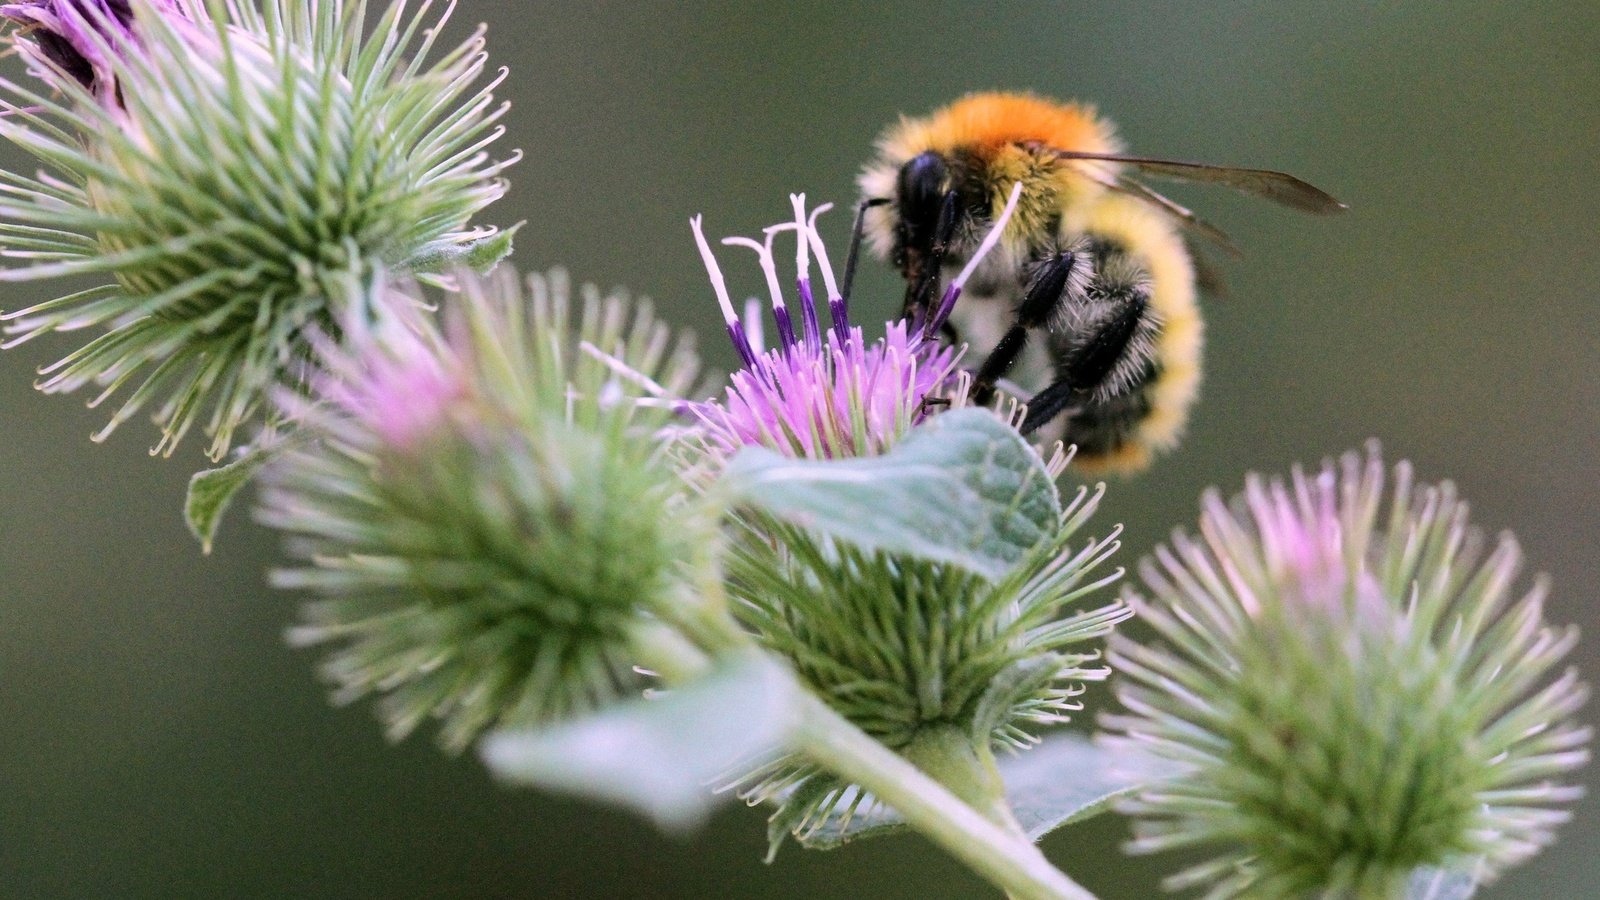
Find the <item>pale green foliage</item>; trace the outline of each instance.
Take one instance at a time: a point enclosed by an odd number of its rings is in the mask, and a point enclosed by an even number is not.
[[[380,692],[392,736],[403,736],[430,715],[444,718],[444,745],[459,750],[487,726],[524,727],[602,707],[637,688],[629,647],[634,628],[682,598],[678,569],[709,536],[710,525],[680,501],[680,486],[652,436],[667,413],[634,404],[629,384],[577,346],[584,341],[607,347],[638,370],[682,389],[694,371],[685,353],[669,354],[665,331],[644,310],[630,315],[618,297],[602,301],[592,289],[572,318],[564,275],[530,279],[527,298],[508,272],[486,282],[465,278],[465,293],[449,300],[444,334],[422,319],[400,331],[357,336],[317,383],[318,404],[293,403],[300,438],[265,473],[262,520],[293,535],[290,546],[308,565],[277,574],[276,583],[324,595],[308,605],[296,641],[335,646],[324,671],[345,700]]]
[[[916,429],[886,455],[825,461],[794,459],[757,446],[741,451],[723,473],[726,485],[744,503],[802,527],[823,531],[856,547],[948,563],[989,579],[1000,579],[1033,548],[1059,530],[1062,509],[1049,472],[1034,449],[1018,438],[1014,429],[986,410],[966,409],[935,416]]]
[[[1059,828],[1108,812],[1116,800],[1172,773],[1173,765],[1148,755],[1101,747],[1079,734],[1064,732],[1051,733],[1037,746],[1026,751],[1001,755],[997,768],[1005,787],[1006,799],[1019,826],[1030,839],[1037,840]],[[862,838],[894,832],[906,827],[900,814],[880,804],[867,804],[855,809],[853,815],[843,815],[845,809],[856,806],[853,795],[835,802],[841,808],[831,815],[817,817],[815,826],[795,836],[805,847],[813,849],[831,849]]]
[[[777,663],[757,655],[732,658],[707,675],[657,696],[618,705],[586,718],[540,730],[500,731],[486,737],[481,752],[490,769],[504,780],[626,804],[646,814],[664,828],[680,829],[700,824],[722,797],[708,790],[708,784],[738,766],[782,748],[796,726],[796,683]]]
[[[224,515],[239,492],[250,483],[270,457],[282,445],[262,443],[224,466],[199,472],[191,477],[186,496],[184,511],[185,520],[191,532],[201,544],[203,553],[211,553],[216,532]]]
[[[14,344],[45,333],[86,328],[106,331],[44,371],[43,391],[68,392],[93,384],[123,397],[101,437],[142,409],[150,408],[163,434],[155,449],[168,454],[196,423],[210,438],[209,454],[220,459],[241,426],[258,417],[273,385],[298,383],[308,365],[312,332],[333,334],[373,273],[431,266],[493,233],[468,227],[473,215],[503,194],[502,163],[487,156],[501,111],[480,78],[486,62],[481,31],[457,47],[437,52],[428,2],[411,13],[397,1],[368,23],[365,1],[269,0],[259,12],[253,3],[181,0],[164,13],[140,3],[132,40],[110,31],[102,36],[115,77],[117,101],[102,103],[70,78],[49,78],[58,95],[2,81],[0,136],[36,156],[48,170],[37,176],[1,171],[0,242],[4,255],[30,263],[0,275],[11,282],[85,276],[105,282],[6,316]]]

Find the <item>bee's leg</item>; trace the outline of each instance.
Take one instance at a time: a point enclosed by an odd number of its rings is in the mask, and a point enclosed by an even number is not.
[[[1024,435],[1028,435],[1042,427],[1064,411],[1073,403],[1078,392],[1076,385],[1062,377],[1052,383],[1028,400],[1026,416],[1018,430]]]
[[[972,395],[974,404],[985,405],[993,398],[996,382],[1011,368],[1026,347],[1029,330],[1047,326],[1063,305],[1081,303],[1090,265],[1089,255],[1078,248],[1061,251],[1043,261],[1039,266],[1029,287],[1016,311],[1016,321],[991,351],[974,377]]]
[[[931,245],[921,254],[915,276],[908,280],[904,309],[904,315],[919,324],[931,314],[935,299],[938,295],[944,258],[954,234],[957,223],[957,194],[954,190],[944,193]]]
[[[887,204],[892,201],[888,198],[870,198],[863,200],[858,204],[854,221],[851,238],[840,287],[841,300],[847,304],[851,296],[853,282],[859,262],[859,254],[864,235],[865,219],[868,208]]]
[[[1140,272],[1119,276],[1115,274],[1096,283],[1093,290],[1097,300],[1112,303],[1112,311],[1064,355],[1059,362],[1056,380],[1028,401],[1028,411],[1020,429],[1025,434],[1033,432],[1072,406],[1090,403],[1108,385],[1114,386],[1118,395],[1138,388],[1150,364],[1148,344],[1157,326],[1150,316],[1148,285]]]

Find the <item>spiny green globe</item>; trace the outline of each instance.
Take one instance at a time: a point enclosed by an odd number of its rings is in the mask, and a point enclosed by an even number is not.
[[[558,422],[544,422],[536,429],[487,427],[474,435],[442,434],[387,459],[380,457],[365,479],[354,464],[341,477],[348,505],[340,509],[333,491],[318,494],[324,513],[349,527],[341,544],[346,575],[363,575],[366,583],[347,582],[337,598],[310,603],[299,636],[308,641],[351,639],[324,667],[346,697],[384,691],[383,708],[394,736],[405,735],[430,714],[444,717],[443,743],[459,750],[485,726],[530,726],[601,706],[630,689],[628,641],[644,606],[668,594],[673,570],[689,552],[681,534],[670,529],[665,473],[635,458],[620,458],[604,438]]]
[[[763,644],[790,661],[802,681],[842,716],[880,742],[944,779],[959,767],[967,783],[956,789],[970,802],[995,779],[993,747],[1028,748],[1037,742],[1030,729],[1066,721],[1088,684],[1108,677],[1097,643],[1131,612],[1118,601],[1096,607],[1079,604],[1121,574],[1098,570],[1117,546],[1116,535],[1075,542],[1101,497],[1084,490],[1063,510],[1055,504],[1050,529],[998,576],[906,553],[863,549],[792,524],[753,518],[748,539],[737,544],[728,565],[738,612]],[[777,805],[769,831],[774,851],[788,833],[804,834],[830,823],[847,822],[875,802],[869,793],[797,756],[774,760],[743,780],[747,800]],[[1047,474],[1044,490],[1057,490]],[[1019,448],[1033,455],[1011,431]]]
[[[1213,730],[1226,748],[1223,761],[1212,771],[1213,789],[1237,805],[1237,839],[1256,859],[1260,875],[1254,887],[1264,896],[1304,896],[1331,885],[1343,886],[1352,896],[1388,898],[1415,868],[1437,864],[1475,849],[1468,841],[1492,772],[1479,744],[1470,738],[1474,723],[1441,664],[1394,651],[1388,629],[1355,636],[1323,620],[1298,620],[1270,630],[1279,640],[1241,648],[1231,690],[1212,697]]]
[[[126,258],[112,273],[131,299],[171,298],[157,306],[156,316],[172,322],[207,323],[200,331],[222,340],[243,340],[264,307],[269,318],[299,318],[326,328],[335,322],[318,308],[326,297],[338,297],[349,274],[375,264],[399,266],[416,250],[427,185],[418,185],[384,118],[363,110],[370,122],[360,122],[349,82],[341,78],[319,85],[316,71],[303,64],[291,64],[292,77],[279,78],[252,66],[239,67],[241,109],[230,107],[227,84],[208,84],[210,95],[195,98],[196,115],[173,117],[163,108],[150,108],[136,92],[128,103],[131,125],[162,151],[158,154],[118,142],[103,149],[105,169],[88,187],[91,204],[105,224],[96,232],[103,252]]]
[[[163,431],[155,450],[168,454],[196,424],[209,436],[213,459],[225,453],[240,428],[259,417],[274,386],[296,386],[312,366],[312,335],[336,336],[347,311],[367,302],[371,280],[392,272],[427,274],[458,264],[489,264],[509,250],[508,236],[469,226],[473,215],[504,193],[503,167],[485,151],[499,133],[490,85],[476,85],[486,62],[481,33],[425,65],[434,33],[396,2],[370,24],[339,0],[271,0],[263,14],[248,4],[217,5],[218,17],[200,0],[133,5],[134,16],[112,18],[60,8],[61,34],[39,24],[17,32],[14,40],[58,97],[10,85],[12,117],[0,123],[0,134],[51,165],[47,177],[0,173],[15,200],[0,217],[0,253],[33,262],[0,275],[12,281],[90,274],[110,282],[5,316],[14,344],[48,332],[102,326],[107,332],[46,370],[41,389],[63,393],[94,384],[123,399],[101,436],[146,408]],[[106,70],[82,84],[45,52],[71,55],[74,40]]]
[[[1415,486],[1408,465],[1395,466],[1392,491],[1375,449],[1281,481],[1251,477],[1230,504],[1214,491],[1205,496],[1198,536],[1178,532],[1139,569],[1151,598],[1130,598],[1161,641],[1145,645],[1114,636],[1111,659],[1123,676],[1117,693],[1129,712],[1105,717],[1112,745],[1180,763],[1182,774],[1144,789],[1123,806],[1135,818],[1133,850],[1210,849],[1214,855],[1168,879],[1172,889],[1205,887],[1211,897],[1324,897],[1386,900],[1404,895],[1413,879],[1441,869],[1484,880],[1538,852],[1569,813],[1561,808],[1581,793],[1562,779],[1588,758],[1589,730],[1571,719],[1588,694],[1574,672],[1547,677],[1576,642],[1576,631],[1544,621],[1545,584],[1513,594],[1521,554],[1508,535],[1490,550],[1450,484]]]
[[[566,276],[530,277],[524,289],[504,266],[491,279],[463,278],[438,322],[413,303],[388,297],[390,316],[374,324],[348,323],[346,346],[326,353],[310,397],[279,392],[298,429],[264,472],[262,522],[286,532],[300,566],[277,573],[276,583],[314,593],[293,636],[297,642],[331,648],[323,669],[342,701],[377,695],[392,737],[404,737],[429,717],[441,719],[441,743],[458,751],[490,727],[526,728],[598,708],[643,687],[633,668],[636,635],[694,604],[683,575],[715,535],[715,517],[688,498],[657,437],[671,411],[635,402],[634,386],[588,348],[607,347],[647,380],[683,391],[694,377],[694,363],[684,344],[669,354],[667,332],[647,314],[589,290],[577,310],[569,309]]]

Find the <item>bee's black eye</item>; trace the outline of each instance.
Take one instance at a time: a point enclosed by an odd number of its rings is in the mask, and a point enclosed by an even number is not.
[[[944,195],[948,192],[949,169],[943,157],[934,151],[925,151],[905,163],[900,170],[897,183],[898,205],[903,224],[907,231],[908,244],[924,248],[932,243],[943,205]]]

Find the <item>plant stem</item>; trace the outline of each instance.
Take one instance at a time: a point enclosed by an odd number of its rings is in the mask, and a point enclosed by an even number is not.
[[[965,730],[952,725],[934,725],[921,728],[908,745],[899,749],[898,753],[988,819],[1019,838],[1026,838],[1025,832],[1015,818],[1005,793],[1005,787],[992,754],[985,744],[975,742]]]
[[[1094,900],[1094,896],[1051,865],[1034,844],[985,817],[913,764],[865,734],[808,692],[801,703],[800,749],[824,767],[860,785],[902,815],[910,825],[1018,900]]]
[[[660,623],[648,623],[636,627],[631,637],[631,648],[637,662],[655,672],[669,685],[685,684],[706,673],[711,667],[711,658],[676,629]]]

